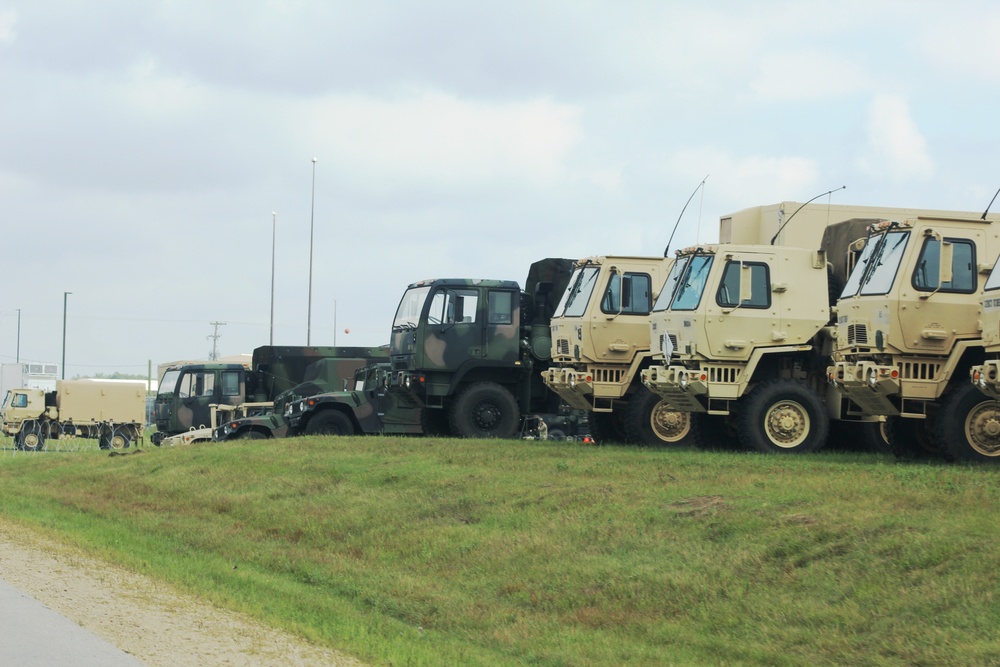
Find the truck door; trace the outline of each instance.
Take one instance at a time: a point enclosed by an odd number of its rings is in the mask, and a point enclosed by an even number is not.
[[[488,289],[486,299],[485,334],[486,345],[483,357],[493,362],[499,362],[506,366],[514,365],[519,359],[520,335],[519,337],[520,297],[519,292],[508,290]]]
[[[484,355],[483,325],[479,310],[481,290],[474,286],[462,287],[441,287],[430,298],[427,316],[428,331],[424,341],[425,362],[428,369],[457,370],[467,362],[481,359]]]

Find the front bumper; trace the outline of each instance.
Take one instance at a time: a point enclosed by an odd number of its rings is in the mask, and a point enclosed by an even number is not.
[[[981,365],[970,368],[970,379],[975,386],[983,393],[995,399],[1000,399],[1000,360],[990,360]]]
[[[647,388],[667,401],[673,409],[683,412],[706,412],[706,407],[698,397],[707,395],[709,390],[708,385],[708,374],[702,370],[690,370],[683,366],[654,366],[642,370],[641,375],[642,382]]]
[[[542,380],[548,388],[559,396],[566,403],[573,408],[585,410],[593,410],[593,401],[595,393],[595,384],[593,374],[586,371],[581,371],[571,368],[550,368],[542,373]]]
[[[900,381],[898,368],[894,366],[881,365],[871,361],[850,362],[840,361],[827,368],[828,380],[846,397],[856,404],[865,415],[878,415],[895,416],[901,414],[893,399],[898,398],[900,391]]]

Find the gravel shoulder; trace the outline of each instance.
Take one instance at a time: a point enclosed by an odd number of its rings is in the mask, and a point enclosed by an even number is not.
[[[236,665],[249,667],[280,664],[297,666],[320,665],[362,667],[362,663],[350,657],[325,648],[312,645],[286,632],[274,629],[244,615],[221,609],[140,574],[88,557],[75,548],[55,542],[0,517],[0,578],[151,667],[196,667],[210,665]]]

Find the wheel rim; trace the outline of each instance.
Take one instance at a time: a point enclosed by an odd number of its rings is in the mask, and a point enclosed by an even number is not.
[[[116,433],[111,436],[109,441],[109,445],[111,449],[122,449],[126,447],[128,440],[125,436],[121,434]]]
[[[26,449],[37,449],[40,442],[40,436],[36,433],[33,432],[25,434],[23,440],[23,444]]]
[[[482,401],[476,407],[473,413],[473,423],[477,430],[484,432],[489,432],[495,430],[501,421],[503,414],[501,408],[494,401]]]
[[[783,400],[772,406],[765,415],[764,426],[768,438],[775,446],[783,448],[793,448],[802,444],[807,438],[810,432],[811,421],[808,412],[800,403],[789,400]]]
[[[965,422],[965,435],[970,446],[981,455],[989,457],[995,457],[1000,456],[1000,412],[997,407],[997,403],[991,400],[980,403],[970,412]]]
[[[680,412],[673,409],[664,401],[660,401],[653,409],[650,416],[650,423],[653,431],[658,438],[666,442],[678,442],[688,435],[691,429],[691,413]]]

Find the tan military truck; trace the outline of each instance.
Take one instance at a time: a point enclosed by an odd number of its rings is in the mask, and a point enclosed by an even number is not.
[[[597,256],[580,259],[551,321],[552,365],[541,374],[546,386],[572,407],[591,411],[591,427],[598,439],[623,439],[630,442],[650,444],[678,444],[692,439],[689,415],[671,408],[657,397],[644,390],[639,381],[640,373],[651,361],[648,330],[648,318],[657,295],[670,288],[668,277],[674,260],[662,257]]]
[[[48,440],[82,437],[99,439],[101,449],[120,449],[128,447],[142,436],[145,421],[146,385],[142,382],[106,382],[87,380],[58,380],[55,391],[47,392],[40,389],[14,389],[9,391],[0,410],[4,432],[13,437],[17,449],[40,451]]]
[[[825,251],[766,245],[723,244],[694,246],[678,252],[675,267],[679,270],[676,289],[651,317],[649,330],[659,361],[643,371],[640,379],[653,395],[693,417],[700,445],[721,436],[722,419],[733,414],[731,427],[745,447],[765,452],[814,451],[825,444],[829,429],[825,375],[827,342],[832,334],[829,300],[829,268]]]
[[[984,363],[984,345],[980,298],[980,282],[1000,254],[1000,228],[992,224],[998,217],[969,214],[953,217],[925,215],[904,221],[883,221],[873,226],[860,260],[851,275],[838,302],[838,317],[833,362],[828,369],[829,380],[849,401],[848,413],[861,418],[887,417],[886,430],[892,453],[904,454],[915,445],[931,451],[939,449],[961,458],[976,458],[995,450],[996,408],[981,409],[983,397],[968,381],[971,369]]]

